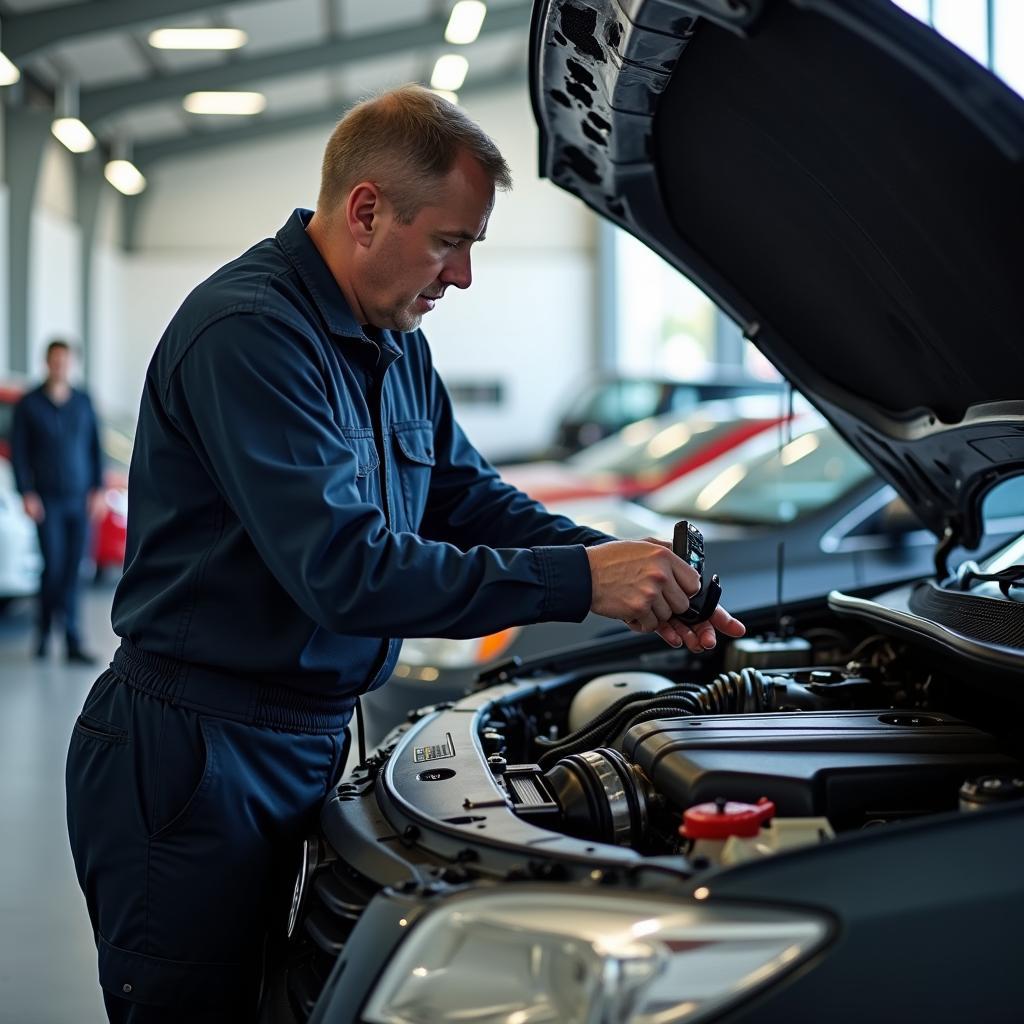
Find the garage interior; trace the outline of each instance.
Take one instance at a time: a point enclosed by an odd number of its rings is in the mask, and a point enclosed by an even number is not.
[[[551,460],[558,423],[595,379],[766,383],[778,420],[792,414],[793,397],[743,332],[696,287],[638,242],[538,176],[537,128],[531,113],[527,63],[532,0],[490,0],[471,40],[451,42],[453,0],[144,0],[0,0],[0,386],[15,395],[41,380],[47,346],[57,337],[71,342],[81,385],[88,391],[102,420],[106,466],[127,465],[146,368],[162,330],[187,293],[210,273],[280,227],[294,208],[315,206],[323,144],[341,113],[372,92],[412,81],[447,92],[493,137],[513,170],[514,190],[498,198],[485,243],[474,251],[474,283],[429,314],[423,326],[465,432],[495,465]],[[33,655],[34,589],[39,557],[30,553],[29,584],[0,598],[0,967],[0,1020],[18,1024],[98,1024],[106,1018],[96,977],[95,946],[68,848],[63,785],[67,741],[86,692],[117,646],[109,616],[117,569],[87,558],[81,568],[84,638],[99,667],[65,664],[57,647],[42,661]],[[898,0],[898,5],[939,32],[1024,94],[1024,4],[1016,0]],[[159,32],[181,29],[225,29],[232,49],[164,48]],[[22,499],[1,471],[0,509],[19,511]],[[403,682],[429,671],[414,661],[402,665]],[[224,113],[229,92],[238,106]]]

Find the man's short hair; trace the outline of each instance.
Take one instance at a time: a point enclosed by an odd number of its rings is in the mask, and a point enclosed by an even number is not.
[[[436,195],[441,181],[448,173],[462,150],[476,159],[498,189],[507,190],[513,185],[509,168],[494,142],[457,106],[421,86],[408,85],[379,94],[356,105],[337,124],[325,148],[317,210],[327,216],[344,202],[352,188],[361,181],[372,181],[380,187],[394,207],[399,220],[408,224]]]
[[[71,351],[71,345],[67,341],[58,338],[50,341],[46,349],[46,358],[48,359],[55,350]]]

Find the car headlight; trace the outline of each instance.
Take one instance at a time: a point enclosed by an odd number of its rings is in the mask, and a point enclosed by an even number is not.
[[[408,639],[403,643],[401,661],[407,664],[418,666],[426,665],[441,668],[461,668],[482,666],[502,655],[511,645],[520,632],[520,627],[512,627],[484,637],[468,639],[422,638]]]
[[[517,886],[503,892],[469,894],[451,898],[420,920],[383,972],[362,1017],[373,1024],[587,1024],[614,1020],[618,1024],[674,1024],[704,1020],[787,972],[822,946],[831,932],[827,918],[801,911],[732,904],[680,903],[674,906],[647,896],[525,890]]]

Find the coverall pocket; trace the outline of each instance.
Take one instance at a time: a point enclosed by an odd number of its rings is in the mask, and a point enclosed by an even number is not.
[[[433,426],[429,420],[412,420],[394,423],[391,428],[398,454],[396,461],[406,515],[406,528],[413,531],[418,530],[425,509],[430,486],[432,468],[435,464]]]
[[[379,504],[379,482],[376,475],[379,463],[373,431],[369,428],[342,428],[347,444],[356,456],[356,485],[362,500],[372,504]]]
[[[210,787],[215,758],[206,719],[191,712],[167,706],[155,763],[148,773],[149,779],[143,799],[143,810],[149,839],[166,838],[185,825],[203,794]]]
[[[74,733],[82,738],[107,743],[126,743],[128,739],[128,733],[126,729],[90,715],[83,713],[78,716],[74,728]]]

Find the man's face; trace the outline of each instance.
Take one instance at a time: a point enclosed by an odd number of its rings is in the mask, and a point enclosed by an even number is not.
[[[64,384],[69,381],[71,369],[71,354],[67,348],[55,347],[47,353],[46,362],[49,380],[54,383]]]
[[[444,294],[447,287],[468,288],[472,280],[470,248],[483,238],[493,205],[494,191],[490,178],[475,160],[467,154],[462,153],[444,181],[435,202],[421,209],[410,224],[400,223],[386,199],[374,221],[374,231],[381,233],[364,253],[363,286],[359,298],[364,314],[374,326],[400,331],[412,331],[418,327],[422,318]]]

